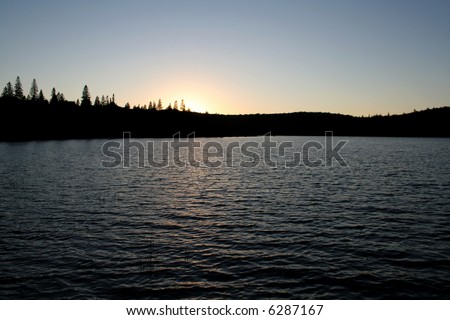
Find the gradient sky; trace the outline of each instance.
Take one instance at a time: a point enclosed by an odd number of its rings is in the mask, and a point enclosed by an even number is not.
[[[156,1],[42,1],[0,1],[0,83],[2,87],[20,75],[26,94],[34,77],[48,99],[53,85],[69,100],[80,98],[84,84],[89,86],[92,97],[115,93],[118,104],[144,105],[161,98],[164,104],[182,99],[194,110],[231,114],[242,113],[268,113],[302,111],[334,112],[357,115],[400,113],[432,107],[450,105],[450,0],[403,1],[367,0],[343,1],[298,0]]]

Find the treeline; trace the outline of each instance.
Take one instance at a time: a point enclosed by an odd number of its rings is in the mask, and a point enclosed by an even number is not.
[[[163,108],[161,100],[133,108],[128,104],[122,108],[116,104],[114,95],[95,98],[93,104],[87,85],[83,89],[80,101],[67,101],[64,96],[53,88],[49,101],[45,97],[42,90],[38,90],[37,83],[33,80],[28,97],[24,96],[22,85],[18,77],[14,86],[10,83],[7,84],[0,98],[0,140],[5,141],[68,139],[122,138],[123,132],[131,132],[133,138],[170,137],[179,132],[184,137],[194,132],[197,137],[244,136],[253,136],[266,134],[291,136],[300,135],[323,135],[325,131],[333,131],[334,135],[347,136],[410,136],[433,137],[450,137],[450,107],[435,108],[399,115],[363,117],[326,113],[302,112],[279,114],[225,115],[190,112],[183,101]]]
[[[25,98],[24,91],[20,77],[17,76],[14,86],[9,81],[5,86],[1,95],[2,99],[10,102],[15,99],[19,101],[25,101],[23,100],[31,101],[35,103],[37,102],[41,105],[48,104],[65,104],[66,100],[64,94],[56,91],[54,87],[52,88],[50,100],[46,99],[42,90],[38,90],[37,80],[33,78],[29,93]],[[93,103],[92,102],[88,86],[85,84],[81,96],[81,102],[78,98],[75,103],[78,106],[87,107],[96,106],[94,107],[107,106],[118,106],[115,102],[115,97],[114,93],[110,99],[109,95],[96,96]],[[191,112],[190,108],[187,108],[183,99],[179,105],[177,100],[172,106],[171,102],[165,109],[161,99],[159,98],[158,103],[150,101],[148,105],[139,105],[131,107],[129,103],[125,103],[124,109],[140,109],[153,111],[172,110],[186,111]]]

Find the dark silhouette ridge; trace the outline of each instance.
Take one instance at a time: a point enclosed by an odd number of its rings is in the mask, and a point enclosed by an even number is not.
[[[13,92],[11,83],[7,84],[0,99],[0,141],[7,141],[111,138],[121,138],[124,132],[131,132],[132,138],[171,137],[178,132],[184,137],[193,132],[199,137],[244,136],[255,136],[267,134],[291,136],[300,135],[324,135],[324,131],[333,131],[334,135],[347,136],[442,137],[450,137],[450,107],[433,108],[400,115],[361,117],[328,113],[304,112],[268,114],[224,115],[191,112],[187,109],[183,99],[179,106],[177,102],[163,110],[161,101],[152,103],[142,108],[130,108],[129,103],[123,109],[115,103],[114,98],[96,98],[93,105],[87,85],[83,89],[81,103],[66,101],[63,94],[52,90],[50,102],[47,101],[34,80],[28,98],[24,97],[19,76]]]

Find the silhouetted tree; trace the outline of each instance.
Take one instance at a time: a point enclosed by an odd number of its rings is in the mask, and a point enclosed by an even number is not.
[[[178,103],[176,100],[174,103],[174,107],[173,108],[174,110],[178,110]]]
[[[170,102],[168,106],[166,109],[167,110],[172,110],[172,106]]]
[[[50,104],[54,105],[55,104],[58,102],[58,98],[56,92],[56,90],[53,86],[51,93]]]
[[[42,90],[40,90],[39,93],[38,100],[41,102],[46,102],[46,100]]]
[[[38,100],[39,96],[39,92],[37,84],[36,79],[33,79],[32,82],[29,95],[30,99],[30,100],[34,100],[34,101]]]
[[[125,109],[130,109],[130,104],[127,102],[125,105]]]
[[[78,98],[76,101],[76,105],[79,106],[80,106],[80,101]]]
[[[91,98],[88,87],[89,86],[85,85],[82,92],[81,102],[81,106],[91,106],[92,104],[91,102]]]
[[[111,104],[115,105],[115,94],[113,94],[112,97]]]
[[[23,89],[21,81],[19,76],[17,76],[14,88],[14,96],[19,99],[24,99]]]
[[[184,101],[184,99],[182,99],[181,104],[181,111],[186,111],[186,107]]]
[[[102,95],[101,100],[101,104],[102,106],[106,106],[107,105],[106,100],[104,95]]]
[[[58,92],[57,95],[57,100],[58,102],[62,102],[66,101],[63,93]]]
[[[163,106],[162,101],[160,98],[156,107],[156,110],[159,111],[163,110]]]
[[[3,97],[13,97],[14,95],[14,94],[11,82],[8,82],[3,91],[2,96]]]
[[[94,106],[99,107],[102,105],[103,105],[105,104],[101,104],[100,99],[97,95],[94,102]]]

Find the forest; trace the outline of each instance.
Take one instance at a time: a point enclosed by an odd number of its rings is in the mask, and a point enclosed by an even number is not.
[[[130,132],[133,138],[154,138],[171,137],[179,132],[182,137],[194,133],[198,137],[257,136],[269,133],[280,136],[294,136],[298,135],[319,136],[324,135],[325,131],[332,131],[337,136],[377,136],[410,137],[450,137],[450,107],[428,108],[424,110],[398,115],[378,115],[365,117],[319,112],[297,112],[291,113],[226,115],[191,112],[183,100],[163,107],[161,100],[142,106],[131,107],[128,103],[123,107],[116,104],[115,95],[98,97],[92,102],[88,87],[84,86],[78,101],[67,101],[62,93],[53,88],[48,100],[38,87],[36,80],[32,81],[29,93],[26,97],[19,76],[13,85],[9,81],[4,89],[0,98],[0,141],[56,140],[65,139],[74,139],[121,138],[124,132]]]

